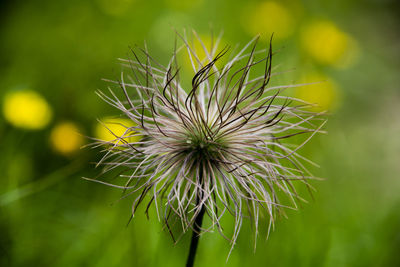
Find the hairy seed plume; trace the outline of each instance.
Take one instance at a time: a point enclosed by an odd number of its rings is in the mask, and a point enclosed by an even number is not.
[[[131,58],[120,60],[127,72],[121,73],[120,81],[108,81],[123,91],[123,98],[110,89],[108,94],[99,91],[98,95],[132,121],[135,126],[121,125],[127,128],[123,135],[114,134],[115,141],[96,140],[92,146],[104,148],[104,154],[98,164],[104,166],[102,177],[107,178],[106,173],[118,172],[118,180],[89,179],[124,190],[123,198],[133,196],[132,217],[141,203],[146,202],[145,213],[153,204],[159,217],[176,241],[172,228],[179,224],[183,233],[194,228],[195,219],[203,212],[210,218],[210,224],[198,232],[203,232],[216,229],[234,245],[238,236],[244,218],[250,218],[257,237],[260,218],[267,218],[267,228],[273,225],[275,213],[285,207],[296,207],[296,202],[303,199],[296,192],[294,181],[310,186],[308,181],[312,176],[305,166],[310,161],[298,154],[298,150],[317,133],[321,131],[325,121],[321,113],[310,112],[309,103],[281,94],[285,89],[302,85],[271,85],[271,81],[278,73],[272,63],[273,54],[271,42],[266,50],[256,50],[257,37],[233,54],[229,47],[219,48],[220,36],[208,48],[194,32],[192,38],[201,44],[203,59],[186,36],[177,35],[177,41],[184,43],[180,47],[176,47],[169,63],[165,67],[153,59],[146,48],[131,49]],[[194,71],[189,89],[181,82],[179,62],[181,53],[186,55]],[[221,225],[221,218],[229,213],[234,219],[233,231],[228,236]],[[289,140],[298,135],[305,135],[300,144],[291,144]]]

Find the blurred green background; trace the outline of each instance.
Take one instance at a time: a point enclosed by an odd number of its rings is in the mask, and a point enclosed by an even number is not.
[[[244,224],[236,246],[226,264],[226,257],[231,246],[217,233],[202,236],[196,266],[400,266],[400,75],[399,31],[400,9],[399,2],[394,0],[356,0],[316,1],[306,0],[268,1],[171,0],[149,1],[132,0],[4,1],[0,3],[0,90],[1,107],[0,128],[0,266],[184,266],[188,250],[190,233],[175,246],[154,215],[148,221],[142,211],[126,227],[130,215],[130,198],[118,202],[121,192],[80,178],[84,176],[94,177],[98,172],[91,163],[99,159],[98,151],[78,148],[89,140],[75,133],[91,136],[101,136],[96,119],[119,114],[95,95],[95,89],[106,89],[107,85],[101,78],[118,79],[121,69],[116,58],[129,56],[129,46],[148,44],[151,54],[162,63],[167,63],[174,43],[174,28],[181,32],[185,29],[195,29],[206,41],[212,29],[216,34],[224,30],[223,43],[244,45],[259,32],[262,46],[274,31],[274,50],[280,50],[273,63],[281,65],[280,70],[296,69],[276,79],[282,83],[325,81],[321,84],[307,86],[291,91],[297,96],[331,111],[327,128],[329,134],[315,137],[301,153],[322,166],[314,174],[327,180],[311,182],[317,190],[297,211],[287,210],[287,218],[278,218],[275,229],[267,240],[261,235],[257,242],[257,251],[253,249],[254,239],[249,224]]]

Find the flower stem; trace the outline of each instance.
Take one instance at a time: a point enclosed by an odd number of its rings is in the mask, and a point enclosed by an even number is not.
[[[191,239],[191,241],[189,253],[186,264],[186,267],[193,267],[197,249],[199,240],[202,222],[205,211],[205,207],[202,207],[194,222],[193,231]]]
[[[187,257],[186,267],[193,267],[196,254],[200,236],[202,223],[205,211],[205,209],[204,205],[202,205],[198,214],[196,217],[194,222],[192,235],[188,258]],[[199,171],[199,177],[198,181],[200,186],[202,186],[203,182],[203,168],[202,170],[203,165],[201,161],[200,160]],[[201,202],[202,196],[202,192],[201,190],[197,192],[196,202],[196,206],[199,206]]]

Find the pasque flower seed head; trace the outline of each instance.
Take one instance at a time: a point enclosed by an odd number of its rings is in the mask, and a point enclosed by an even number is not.
[[[273,54],[271,44],[264,50],[256,50],[257,37],[235,53],[228,47],[218,48],[218,37],[209,49],[194,32],[192,37],[202,44],[206,59],[200,59],[186,36],[177,35],[183,46],[174,49],[171,60],[165,67],[151,57],[146,47],[137,51],[132,50],[132,58],[121,60],[123,66],[128,70],[129,74],[122,73],[119,81],[109,81],[121,89],[123,99],[111,90],[108,95],[99,91],[100,97],[120,111],[124,116],[133,122],[135,126],[125,126],[126,130],[122,135],[116,135],[113,141],[96,140],[95,144],[106,148],[99,165],[104,165],[104,173],[119,169],[118,178],[124,180],[119,185],[102,180],[95,180],[124,190],[126,196],[133,195],[132,216],[136,211],[138,206],[145,201],[148,209],[154,204],[159,218],[172,233],[171,226],[177,222],[181,225],[183,233],[190,229],[201,232],[216,228],[225,237],[225,232],[221,224],[221,217],[232,214],[234,227],[229,239],[234,246],[244,218],[251,218],[257,236],[260,217],[267,218],[271,227],[275,212],[287,206],[279,200],[286,195],[296,206],[296,200],[301,199],[295,191],[294,180],[308,185],[307,179],[313,178],[303,163],[310,161],[298,154],[298,150],[316,133],[321,131],[324,121],[322,114],[310,111],[308,103],[282,94],[284,89],[301,85],[270,85],[274,76],[279,74],[272,66]],[[181,82],[179,63],[179,53],[187,53],[194,71],[189,89]],[[196,219],[205,214],[211,219],[207,228],[194,227]],[[294,135],[309,134],[296,146],[288,142]],[[261,76],[253,75],[260,67],[262,71]]]

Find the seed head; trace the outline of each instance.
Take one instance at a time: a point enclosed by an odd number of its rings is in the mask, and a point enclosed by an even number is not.
[[[230,213],[234,219],[234,229],[229,238],[233,248],[244,218],[249,218],[254,225],[257,237],[260,216],[268,219],[268,229],[273,223],[275,214],[288,204],[281,203],[280,198],[289,198],[295,207],[299,197],[292,182],[297,180],[309,187],[307,180],[313,178],[304,165],[308,160],[298,154],[298,150],[316,133],[321,131],[324,121],[320,113],[311,112],[307,103],[281,94],[284,89],[301,85],[270,85],[272,77],[279,74],[272,66],[272,45],[265,50],[256,51],[257,37],[235,53],[229,53],[230,47],[218,48],[220,37],[208,49],[194,32],[192,37],[202,44],[206,58],[201,60],[186,36],[176,34],[183,43],[181,47],[176,48],[169,63],[164,67],[149,55],[147,48],[132,50],[132,58],[121,59],[122,65],[129,70],[129,74],[122,73],[119,81],[109,81],[121,89],[125,99],[121,99],[110,89],[109,94],[97,92],[102,99],[121,111],[122,115],[132,120],[135,126],[125,126],[126,130],[122,135],[115,135],[115,140],[109,141],[98,140],[94,143],[105,148],[104,155],[97,165],[105,165],[103,173],[120,170],[118,177],[122,182],[118,184],[95,180],[124,190],[124,197],[133,195],[132,216],[142,202],[147,201],[146,213],[154,203],[159,219],[163,221],[173,237],[171,228],[177,222],[181,225],[182,233],[192,229],[196,218],[203,209],[211,221],[207,228],[202,228],[201,232],[216,229],[225,237],[220,218]],[[181,82],[178,61],[180,53],[188,53],[194,72],[189,89]],[[300,134],[308,134],[298,146],[285,142],[289,138]],[[252,75],[262,67],[261,76]],[[216,62],[225,64],[217,66]]]

